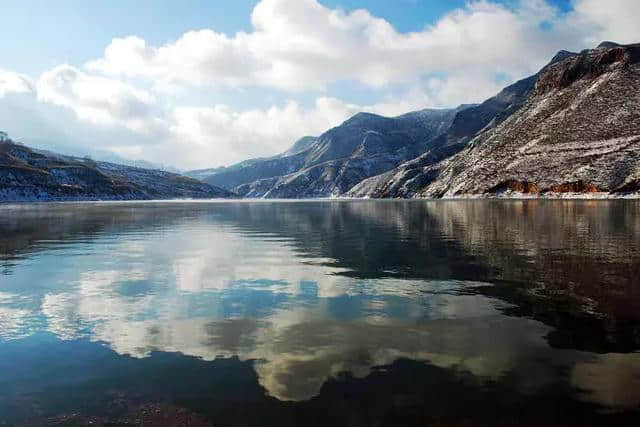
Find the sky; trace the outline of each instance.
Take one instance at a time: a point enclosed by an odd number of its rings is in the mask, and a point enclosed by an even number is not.
[[[183,170],[228,165],[248,158],[274,155],[284,151],[303,135],[318,135],[361,110],[391,116],[423,108],[449,108],[464,103],[482,102],[506,85],[536,72],[560,49],[579,51],[607,39],[623,43],[640,42],[640,0],[184,0],[93,1],[73,0],[0,0],[2,21],[0,45],[0,129],[28,144],[71,154],[141,159]]]

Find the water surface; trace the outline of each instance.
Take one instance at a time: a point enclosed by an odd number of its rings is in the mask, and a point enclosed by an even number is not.
[[[637,201],[381,201],[81,203],[0,205],[0,424],[51,424],[63,422],[130,422],[151,404],[217,426],[254,425],[602,425],[640,425],[640,207]]]

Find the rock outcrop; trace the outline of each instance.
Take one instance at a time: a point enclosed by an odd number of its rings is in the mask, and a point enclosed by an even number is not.
[[[158,170],[146,169],[59,155],[37,151],[6,138],[0,141],[0,201],[94,200],[132,200],[184,198],[213,198],[234,196],[230,192],[182,175]]]

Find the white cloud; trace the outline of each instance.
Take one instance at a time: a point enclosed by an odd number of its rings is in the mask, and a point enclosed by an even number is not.
[[[546,61],[564,42],[538,29],[539,22],[555,18],[555,10],[542,1],[524,2],[528,6],[513,10],[485,1],[474,2],[447,15],[434,25],[413,33],[399,33],[388,21],[372,16],[366,9],[349,12],[325,7],[315,0],[261,0],[252,13],[253,33],[238,33],[232,37],[209,30],[188,32],[175,41],[160,47],[152,47],[139,37],[115,38],[106,49],[103,57],[87,64],[88,69],[115,75],[139,76],[157,80],[174,81],[196,85],[262,86],[291,90],[318,89],[338,80],[356,80],[373,87],[383,87],[389,84],[411,82],[425,73],[470,71],[480,68],[519,74],[532,71]]]
[[[249,81],[252,73],[257,71],[254,57],[248,49],[244,41],[245,36],[241,34],[232,39],[211,30],[189,31],[173,43],[159,48],[148,46],[144,39],[134,36],[114,40],[105,50],[104,58],[88,63],[87,68],[91,70],[98,70],[110,74],[119,74],[133,76],[143,76],[159,80],[190,82],[194,84],[206,85],[223,84],[234,86],[243,84]]]
[[[51,70],[43,73],[37,83],[37,92],[39,100],[72,109],[80,119],[86,120],[99,124],[119,124],[131,130],[147,132],[157,121],[153,114],[155,99],[151,94],[118,80],[89,75],[69,65],[59,65]]]
[[[311,134],[316,135],[340,123],[360,109],[360,107],[346,104],[334,98],[318,98],[313,108],[304,109],[296,101],[290,101],[281,107],[274,106],[264,110],[235,111],[224,105],[218,105],[208,108],[179,107],[174,110],[172,132],[180,144],[192,144],[193,148],[198,148],[191,154],[194,162],[198,160],[198,152],[205,152],[209,154],[208,162],[223,158],[235,161],[243,160],[251,156],[267,156],[283,151],[297,139],[303,135]]]
[[[1,98],[10,93],[25,93],[33,91],[33,85],[30,79],[24,75],[0,69],[0,98]]]
[[[574,10],[567,19],[569,26],[580,29],[585,35],[585,40],[589,46],[596,44],[604,40],[614,41],[620,43],[635,43],[640,42],[640,26],[637,19],[640,15],[640,2],[636,0],[574,0]]]

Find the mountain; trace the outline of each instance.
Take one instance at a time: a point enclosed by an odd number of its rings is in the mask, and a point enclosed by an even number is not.
[[[386,117],[369,113],[358,113],[340,125],[327,131],[318,137],[306,137],[298,141],[288,150],[281,155],[269,158],[249,160],[227,168],[213,171],[211,175],[204,177],[206,182],[230,189],[244,197],[295,198],[324,197],[341,195],[362,180],[390,169],[429,150],[435,149],[455,151],[463,147],[451,147],[434,139],[450,127],[458,112],[471,106],[462,106],[456,109],[430,109],[413,112],[396,117]],[[189,172],[189,176],[202,177],[202,171]]]
[[[305,151],[297,154],[304,159],[302,167],[290,174],[241,186],[235,189],[239,194],[248,197],[283,198],[301,198],[339,196],[364,179],[388,170],[432,148],[432,139],[450,126],[458,109],[447,110],[423,110],[391,118],[369,113],[358,113],[340,125],[324,133]]]
[[[283,153],[272,157],[251,159],[226,167],[188,171],[185,175],[192,177],[229,190],[233,190],[236,187],[255,181],[267,178],[282,176],[293,172],[304,166],[304,153],[318,138],[307,136],[297,140],[291,148]]]
[[[368,113],[360,113],[316,138],[306,137],[295,143],[293,147],[281,155],[269,158],[248,160],[227,168],[190,172],[188,175],[231,190],[244,197],[287,198],[300,198],[338,196],[347,194],[351,196],[386,197],[406,196],[398,192],[380,189],[399,168],[411,167],[403,176],[402,181],[418,178],[412,181],[412,185],[422,185],[423,181],[412,162],[418,162],[419,168],[425,168],[439,163],[463,150],[474,137],[495,127],[524,105],[540,74],[552,65],[576,54],[561,50],[541,72],[510,85],[495,96],[478,105],[462,105],[455,109],[426,109],[391,118]]]
[[[309,136],[305,136],[295,142],[293,146],[279,156],[280,157],[284,157],[294,155],[305,151],[311,147],[317,140],[317,137]]]
[[[617,193],[634,192],[640,190],[640,44],[620,45],[605,41],[595,49],[582,51],[578,54],[562,52],[536,75],[517,83],[527,87],[519,107],[506,109],[499,123],[493,123],[475,136],[461,152],[434,164],[423,155],[385,173],[362,182],[347,194],[353,197],[446,197],[487,194],[491,195],[581,193]]]
[[[456,114],[450,125],[432,141],[432,149],[425,152],[413,159],[381,174],[362,181],[355,186],[346,194],[350,197],[405,197],[412,194],[413,188],[419,188],[432,177],[428,174],[421,174],[420,171],[448,158],[465,148],[470,140],[476,135],[496,126],[521,107],[534,87],[538,74],[520,80],[507,87],[495,96],[478,105],[473,105],[468,108],[462,108]],[[568,51],[562,51],[552,59],[550,65],[571,55]]]
[[[32,149],[11,140],[4,133],[0,132],[0,201],[69,200],[122,200],[188,198],[213,198],[234,196],[231,192],[224,190],[185,176],[158,170],[146,169],[61,155]]]

